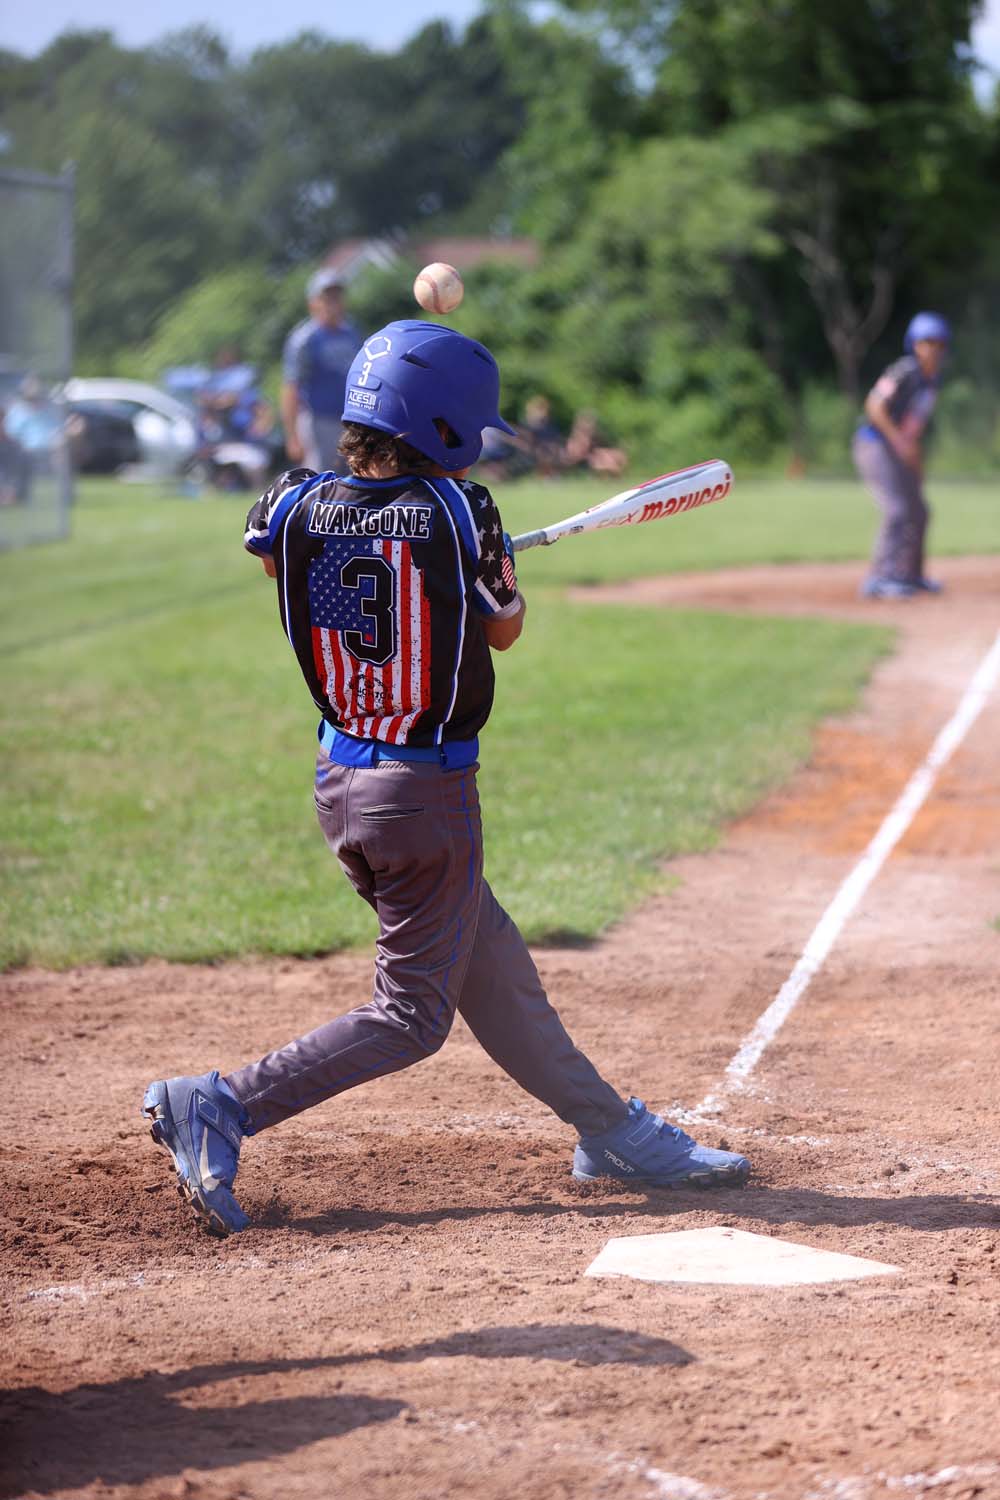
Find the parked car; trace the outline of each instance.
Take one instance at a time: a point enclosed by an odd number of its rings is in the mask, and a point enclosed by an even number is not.
[[[80,473],[111,474],[128,465],[138,464],[140,458],[139,447],[133,423],[133,412],[131,404],[84,400],[68,403],[67,429],[73,465]]]
[[[71,439],[77,464],[94,472],[114,472],[130,466],[153,475],[185,475],[200,451],[196,415],[182,402],[153,385],[128,379],[75,377],[66,382],[62,393],[69,409]]]

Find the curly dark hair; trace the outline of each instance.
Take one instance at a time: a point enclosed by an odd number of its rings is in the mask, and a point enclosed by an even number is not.
[[[372,427],[348,421],[344,425],[338,451],[349,461],[352,472],[358,473],[385,466],[401,474],[425,474],[433,472],[438,466],[432,460],[404,440]]]

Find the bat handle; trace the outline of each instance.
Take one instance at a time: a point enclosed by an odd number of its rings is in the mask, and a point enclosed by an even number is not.
[[[550,538],[545,529],[542,529],[521,534],[512,538],[511,543],[512,550],[516,553],[538,545],[550,545],[559,538]]]

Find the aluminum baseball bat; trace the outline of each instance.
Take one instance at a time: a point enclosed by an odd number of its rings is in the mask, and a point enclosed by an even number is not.
[[[511,543],[515,553],[539,545],[550,545],[562,537],[612,527],[641,524],[685,512],[725,498],[732,490],[733,476],[729,466],[724,460],[716,459],[657,477],[614,496],[603,502],[549,526],[513,537]]]

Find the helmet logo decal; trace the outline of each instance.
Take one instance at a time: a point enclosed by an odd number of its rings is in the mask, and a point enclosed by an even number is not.
[[[369,384],[369,377],[373,361],[391,353],[392,345],[391,339],[382,333],[372,337],[364,346],[364,350],[367,357],[355,382],[359,386],[365,386]]]

